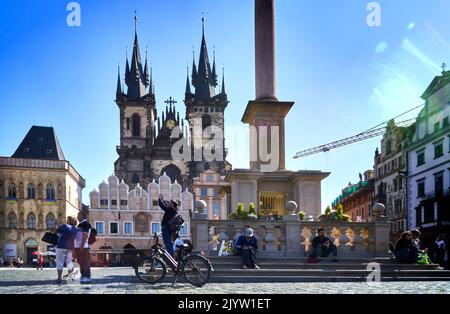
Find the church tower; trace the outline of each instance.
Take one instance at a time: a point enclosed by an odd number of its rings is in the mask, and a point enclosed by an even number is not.
[[[224,175],[226,171],[231,169],[231,165],[225,160],[226,156],[224,133],[224,115],[228,102],[226,93],[224,76],[222,76],[222,87],[220,93],[215,94],[218,83],[216,63],[214,54],[212,68],[209,59],[205,37],[204,18],[202,18],[202,36],[200,54],[198,64],[198,69],[195,63],[195,55],[193,60],[191,80],[195,91],[191,92],[189,77],[187,74],[185,95],[186,117],[189,123],[190,144],[192,160],[189,164],[190,178],[197,177],[202,172],[206,170],[211,169]],[[205,158],[205,150],[214,153],[216,157],[219,153],[220,158],[210,159],[212,158]],[[208,147],[208,142],[215,138],[216,139],[214,147]],[[214,129],[220,130],[221,134],[214,132]]]
[[[143,67],[139,46],[137,31],[137,16],[135,16],[135,33],[133,49],[130,67],[127,53],[126,59],[125,74],[125,82],[127,89],[121,87],[120,70],[118,76],[116,97],[115,101],[120,111],[120,144],[116,150],[119,156],[115,163],[115,175],[133,187],[139,182],[143,187],[147,183],[151,182],[152,173],[150,156],[154,138],[156,110],[154,88],[152,75],[148,68],[147,55],[145,59],[145,64]]]

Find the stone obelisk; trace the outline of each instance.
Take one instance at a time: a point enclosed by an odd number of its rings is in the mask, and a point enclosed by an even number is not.
[[[250,168],[259,171],[265,171],[265,165],[272,164],[277,164],[276,170],[285,170],[285,126],[284,119],[294,103],[277,101],[276,92],[275,40],[274,0],[255,0],[255,74],[256,96],[255,100],[249,101],[241,121],[250,125]],[[270,154],[270,161],[261,153],[266,151]]]

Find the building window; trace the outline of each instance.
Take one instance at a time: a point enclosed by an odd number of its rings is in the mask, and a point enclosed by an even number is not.
[[[434,132],[437,132],[439,129],[439,122],[436,122],[434,125]]]
[[[139,137],[141,136],[141,119],[139,115],[138,114],[134,114],[132,117],[132,136]]]
[[[130,118],[126,118],[126,129],[129,130],[130,130]]]
[[[117,201],[118,200],[114,199],[112,200],[111,201],[111,205],[116,206],[117,205]]]
[[[17,195],[17,192],[16,187],[13,183],[9,184],[8,191],[8,198],[11,199],[16,199]]]
[[[424,197],[425,193],[425,182],[424,180],[422,181],[417,182],[417,189],[418,193],[417,197]]]
[[[36,229],[36,219],[35,215],[31,213],[27,217],[27,228],[30,229]]]
[[[131,222],[124,222],[124,234],[127,235],[132,235],[133,233],[133,223]]]
[[[394,159],[392,162],[392,167],[393,169],[397,168],[397,159]]]
[[[419,152],[417,152],[417,166],[421,166],[421,165],[425,164],[425,152],[423,151]]]
[[[108,200],[106,199],[101,199],[100,201],[100,205],[105,206],[109,205],[108,204]]]
[[[58,224],[58,223],[55,217],[52,213],[49,213],[46,218],[46,227],[47,229],[51,229],[55,228]]]
[[[157,206],[158,206],[158,200],[154,200],[153,199],[152,204],[154,207]]]
[[[120,200],[120,205],[126,206],[128,204],[127,200]]]
[[[203,196],[207,196],[207,188],[201,188],[200,195]]]
[[[117,234],[119,233],[118,222],[110,222],[110,228],[109,233],[112,234]]]
[[[381,177],[382,175],[382,167],[379,167],[378,170],[378,177]]]
[[[434,149],[434,157],[435,159],[440,157],[443,156],[443,143],[441,142],[437,144],[435,144]]]
[[[220,215],[221,207],[219,203],[214,203],[213,206],[213,220],[219,220],[221,219]]]
[[[386,142],[386,154],[389,154],[387,155],[391,154],[392,150],[392,143],[390,140]]]
[[[188,225],[185,221],[185,224],[184,222],[180,229],[180,235],[183,236],[187,236],[188,234]]]
[[[35,199],[36,197],[36,191],[34,185],[31,183],[30,182],[27,186],[27,198],[30,199]]]
[[[47,190],[46,188],[47,194],[45,195],[47,195],[46,199],[49,200],[55,200],[55,191],[54,187],[52,183],[49,183],[47,186]]]
[[[397,214],[401,213],[402,205],[402,200],[400,199],[396,199],[394,202],[394,212]]]
[[[441,196],[443,193],[443,172],[434,175],[435,179],[435,192],[436,196]]]
[[[399,156],[398,159],[398,167],[402,167],[402,156]]]
[[[104,222],[97,222],[96,220],[95,225],[95,227],[98,234],[104,234]]]
[[[215,181],[214,180],[214,176],[212,175],[207,175],[206,181],[209,182]]]
[[[151,228],[152,234],[158,233],[156,234],[160,233],[160,223],[153,223],[155,222],[151,223]]]
[[[14,213],[10,213],[8,216],[8,228],[15,229],[17,228],[17,218],[15,214]]]

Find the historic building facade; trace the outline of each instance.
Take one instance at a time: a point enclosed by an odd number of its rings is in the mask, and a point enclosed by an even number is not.
[[[417,117],[414,136],[407,147],[408,161],[408,184],[407,188],[408,208],[408,228],[418,227],[422,229],[424,242],[429,243],[433,242],[439,233],[450,234],[450,130],[449,120],[450,114],[450,71],[443,71],[441,75],[435,77],[422,96],[426,104]]]
[[[120,112],[120,145],[116,147],[119,157],[115,163],[115,175],[131,187],[135,187],[138,183],[142,186],[146,186],[165,172],[172,180],[172,184],[176,180],[184,186],[191,186],[193,178],[199,175],[203,171],[210,168],[222,173],[232,168],[225,160],[224,137],[223,137],[225,109],[228,103],[225,88],[224,78],[222,78],[222,91],[216,95],[217,79],[217,71],[214,57],[212,68],[209,59],[204,31],[204,26],[202,37],[198,66],[193,62],[191,79],[195,92],[191,92],[189,76],[187,78],[185,94],[186,116],[187,123],[181,117],[175,106],[176,102],[171,97],[166,102],[165,109],[158,116],[152,73],[148,66],[147,56],[144,65],[140,54],[137,31],[137,17],[135,17],[135,35],[131,63],[126,58],[125,75],[125,84],[128,90],[122,87],[119,70],[117,85],[116,102]],[[216,160],[210,160],[203,152],[203,146],[206,142],[214,145],[206,145],[205,150],[214,156]],[[173,156],[172,151],[176,152],[179,156]],[[214,132],[217,128],[221,132]]]
[[[231,185],[225,181],[225,176],[222,176],[219,172],[209,169],[201,173],[199,177],[194,178],[193,187],[195,201],[202,200],[206,202],[207,206],[206,207],[209,220],[224,220],[228,219],[228,208],[230,208],[230,195],[225,192]]]
[[[373,203],[384,203],[386,210],[386,215],[391,223],[391,238],[394,243],[396,239],[403,231],[408,230],[407,218],[406,181],[407,167],[405,145],[414,132],[414,125],[407,127],[400,127],[395,124],[394,119],[387,123],[386,131],[381,142],[381,151],[376,150],[375,154],[374,163],[375,178],[374,187],[374,198]]]
[[[20,256],[26,264],[31,264],[33,252],[39,248],[47,252],[48,244],[41,241],[43,234],[57,223],[64,223],[67,216],[77,216],[78,211],[82,208],[82,190],[85,186],[85,181],[70,163],[65,158],[53,128],[33,126],[15,152],[11,157],[0,157],[0,254],[6,259],[15,259]]]
[[[362,222],[367,222],[372,213],[374,183],[375,179],[373,170],[365,170],[363,177],[360,173],[360,180],[358,183],[354,184],[349,183],[349,185],[342,189],[342,194],[333,201],[332,206],[334,210],[338,204],[342,204],[344,213],[351,217],[351,221]]]
[[[163,195],[164,199],[169,200],[173,199],[179,202],[179,211],[185,222],[180,232],[181,238],[190,238],[190,216],[194,209],[194,198],[192,193],[187,190],[183,191],[181,185],[176,181],[172,184],[169,175],[164,174],[156,180],[155,179],[145,188],[141,187],[139,183],[132,189],[122,180],[113,175],[108,178],[108,182],[102,182],[99,187],[90,193],[90,201],[89,220],[98,232],[97,240],[91,248],[92,263],[101,265],[115,262],[127,265],[132,265],[138,254],[143,254],[143,250],[149,248],[149,242],[155,232],[160,233],[161,228],[160,224],[164,213],[159,207],[158,202],[159,193]]]

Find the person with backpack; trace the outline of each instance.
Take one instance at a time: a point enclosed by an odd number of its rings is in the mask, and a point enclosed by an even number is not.
[[[175,200],[168,201],[164,201],[163,195],[160,193],[158,201],[160,207],[164,212],[164,214],[161,223],[161,229],[164,245],[169,254],[173,255],[174,251],[173,250],[173,246],[171,238],[172,238],[172,233],[177,232],[170,229],[169,223],[170,221],[172,226],[174,225],[172,219],[176,217],[177,213],[178,204]]]
[[[92,228],[90,224],[87,219],[88,215],[87,210],[80,210],[77,218],[80,223],[78,224],[77,233],[75,240],[75,251],[76,259],[80,266],[80,270],[81,274],[80,283],[85,284],[91,283],[91,275],[89,253],[89,243],[87,242],[92,242],[92,235],[91,237],[91,241],[89,241],[90,235]],[[95,232],[91,234],[95,235]]]

